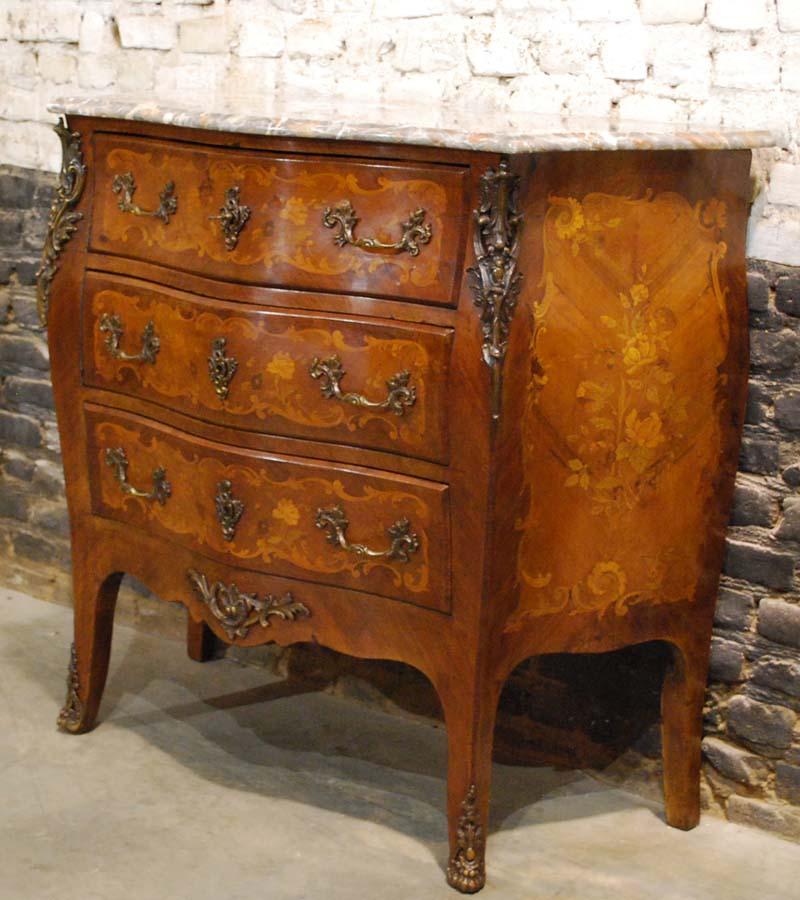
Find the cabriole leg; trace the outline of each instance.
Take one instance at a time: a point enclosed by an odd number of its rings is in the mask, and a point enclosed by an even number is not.
[[[485,692],[474,707],[471,692],[467,686],[464,693],[449,698],[440,694],[445,714],[448,739],[448,821],[450,850],[447,871],[447,882],[461,893],[475,893],[482,889],[486,881],[485,852],[488,833],[488,816],[490,791],[493,736],[497,702],[497,692]]]
[[[82,566],[77,560],[73,578],[75,602],[74,617],[75,639],[72,646],[67,681],[67,695],[65,703],[58,717],[58,727],[62,730],[74,734],[90,731],[94,725],[105,685],[110,655],[114,609],[123,573],[114,573],[101,579],[88,570],[90,566]]]
[[[197,662],[206,662],[214,658],[216,640],[212,630],[202,621],[196,622],[187,610],[187,653],[190,659]]]
[[[664,679],[661,704],[662,714],[663,776],[666,820],[669,825],[684,830],[692,829],[698,824],[700,815],[700,789],[702,718],[709,657],[707,648],[688,652],[672,645],[673,662]]]

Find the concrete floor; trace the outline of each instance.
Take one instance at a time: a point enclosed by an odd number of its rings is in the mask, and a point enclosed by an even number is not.
[[[92,734],[75,737],[56,732],[55,718],[62,699],[72,622],[70,611],[0,588],[0,898],[11,900],[301,900],[450,900],[457,895],[445,886],[445,735],[441,728],[384,714],[349,701],[315,693],[293,694],[263,671],[226,660],[200,665],[187,660],[181,645],[118,626],[100,725]],[[603,898],[797,900],[800,846],[707,816],[698,829],[686,834],[666,827],[657,806],[579,773],[495,766],[488,883],[482,898],[592,900]]]

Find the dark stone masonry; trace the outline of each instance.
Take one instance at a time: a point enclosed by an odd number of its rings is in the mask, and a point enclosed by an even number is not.
[[[800,270],[753,260],[748,275],[752,355],[751,378],[738,481],[716,617],[706,719],[704,790],[705,804],[734,820],[800,839],[800,595],[795,572],[800,556]],[[70,603],[68,526],[45,338],[36,318],[34,283],[54,179],[52,175],[0,166],[0,583],[61,603]],[[666,659],[662,647],[651,645],[599,656],[551,657],[528,661],[513,674],[503,694],[498,725],[498,759],[601,767],[606,776],[652,793],[657,786],[659,685]],[[438,715],[438,705],[429,684],[417,673],[396,664],[352,660],[328,651],[301,648],[288,651],[266,650],[236,655],[326,685],[328,689],[412,714]],[[120,617],[146,629],[151,622],[178,638],[182,633],[181,609],[152,599],[141,586],[131,584],[120,600]]]

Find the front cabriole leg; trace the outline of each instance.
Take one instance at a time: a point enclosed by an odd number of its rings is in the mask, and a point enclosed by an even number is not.
[[[58,716],[57,725],[60,730],[73,734],[89,732],[94,726],[106,681],[110,656],[114,612],[118,591],[123,575],[119,572],[100,578],[84,569],[79,551],[75,556],[74,583],[75,605],[75,638],[71,648],[67,680],[67,694],[65,703]]]

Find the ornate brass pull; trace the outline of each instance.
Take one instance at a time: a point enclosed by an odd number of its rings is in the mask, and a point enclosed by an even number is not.
[[[107,448],[105,452],[106,463],[111,467],[123,493],[149,500],[155,500],[163,506],[171,495],[172,491],[171,486],[166,477],[166,472],[163,467],[159,467],[152,472],[153,489],[149,491],[142,491],[129,484],[127,471],[129,463],[125,449],[120,447],[118,448]]]
[[[342,391],[340,382],[346,373],[339,357],[336,355],[324,360],[314,357],[308,372],[315,379],[321,379],[321,393],[327,399],[335,398],[340,401],[364,408],[389,409],[399,416],[403,416],[406,409],[414,405],[416,398],[416,387],[409,386],[410,374],[406,369],[397,373],[387,380],[387,397],[379,401],[372,401],[360,394],[351,392],[347,393]]]
[[[276,617],[288,621],[292,621],[299,617],[307,617],[312,614],[303,603],[294,600],[293,596],[289,591],[280,597],[269,594],[265,595],[262,601],[256,594],[241,592],[235,584],[226,585],[220,581],[210,585],[206,576],[191,568],[187,573],[187,577],[213,615],[221,624],[230,640],[246,637],[251,627],[257,624],[264,628],[270,627],[270,617]]]
[[[231,381],[238,368],[238,362],[235,358],[226,356],[226,338],[220,337],[212,340],[212,347],[208,362],[209,376],[218,397],[223,401],[227,398]]]
[[[239,204],[240,186],[233,186],[226,191],[224,204],[220,209],[219,215],[209,216],[209,220],[219,220],[226,247],[230,251],[234,250],[237,245],[240,234],[251,214],[251,210],[248,206]]]
[[[328,542],[360,557],[381,558],[408,563],[411,555],[419,549],[420,543],[417,534],[411,531],[411,525],[407,518],[399,519],[386,530],[390,540],[390,546],[386,550],[378,551],[370,549],[365,544],[349,543],[345,535],[350,523],[341,505],[325,509],[318,509],[316,515],[316,527],[327,531]]]
[[[217,516],[225,540],[230,541],[234,539],[236,528],[244,512],[244,505],[241,500],[234,498],[232,491],[232,483],[228,480],[223,480],[218,485],[217,493],[215,497],[215,504]]]
[[[420,251],[419,244],[428,244],[431,239],[431,225],[423,222],[427,211],[419,207],[411,213],[409,220],[401,224],[401,239],[394,243],[384,243],[375,238],[355,238],[354,231],[359,220],[352,205],[349,200],[344,200],[334,207],[326,207],[323,212],[323,225],[328,228],[339,227],[338,231],[334,236],[334,243],[339,246],[352,245],[368,251],[382,251],[407,252],[412,256],[417,256]]]
[[[157,355],[160,349],[160,338],[156,335],[153,320],[148,322],[142,332],[141,339],[141,351],[137,354],[130,354],[121,350],[120,345],[124,332],[124,327],[120,317],[116,314],[106,314],[101,317],[99,327],[101,332],[107,333],[105,344],[110,355],[116,359],[128,361],[138,361],[155,364]]]
[[[169,223],[170,216],[175,214],[177,207],[177,198],[175,194],[175,186],[173,181],[167,182],[160,194],[160,200],[159,207],[155,210],[144,210],[133,202],[133,196],[136,190],[136,186],[133,174],[129,171],[115,176],[112,183],[112,191],[119,195],[118,208],[123,211],[140,216],[150,216],[158,218],[165,224]]]

